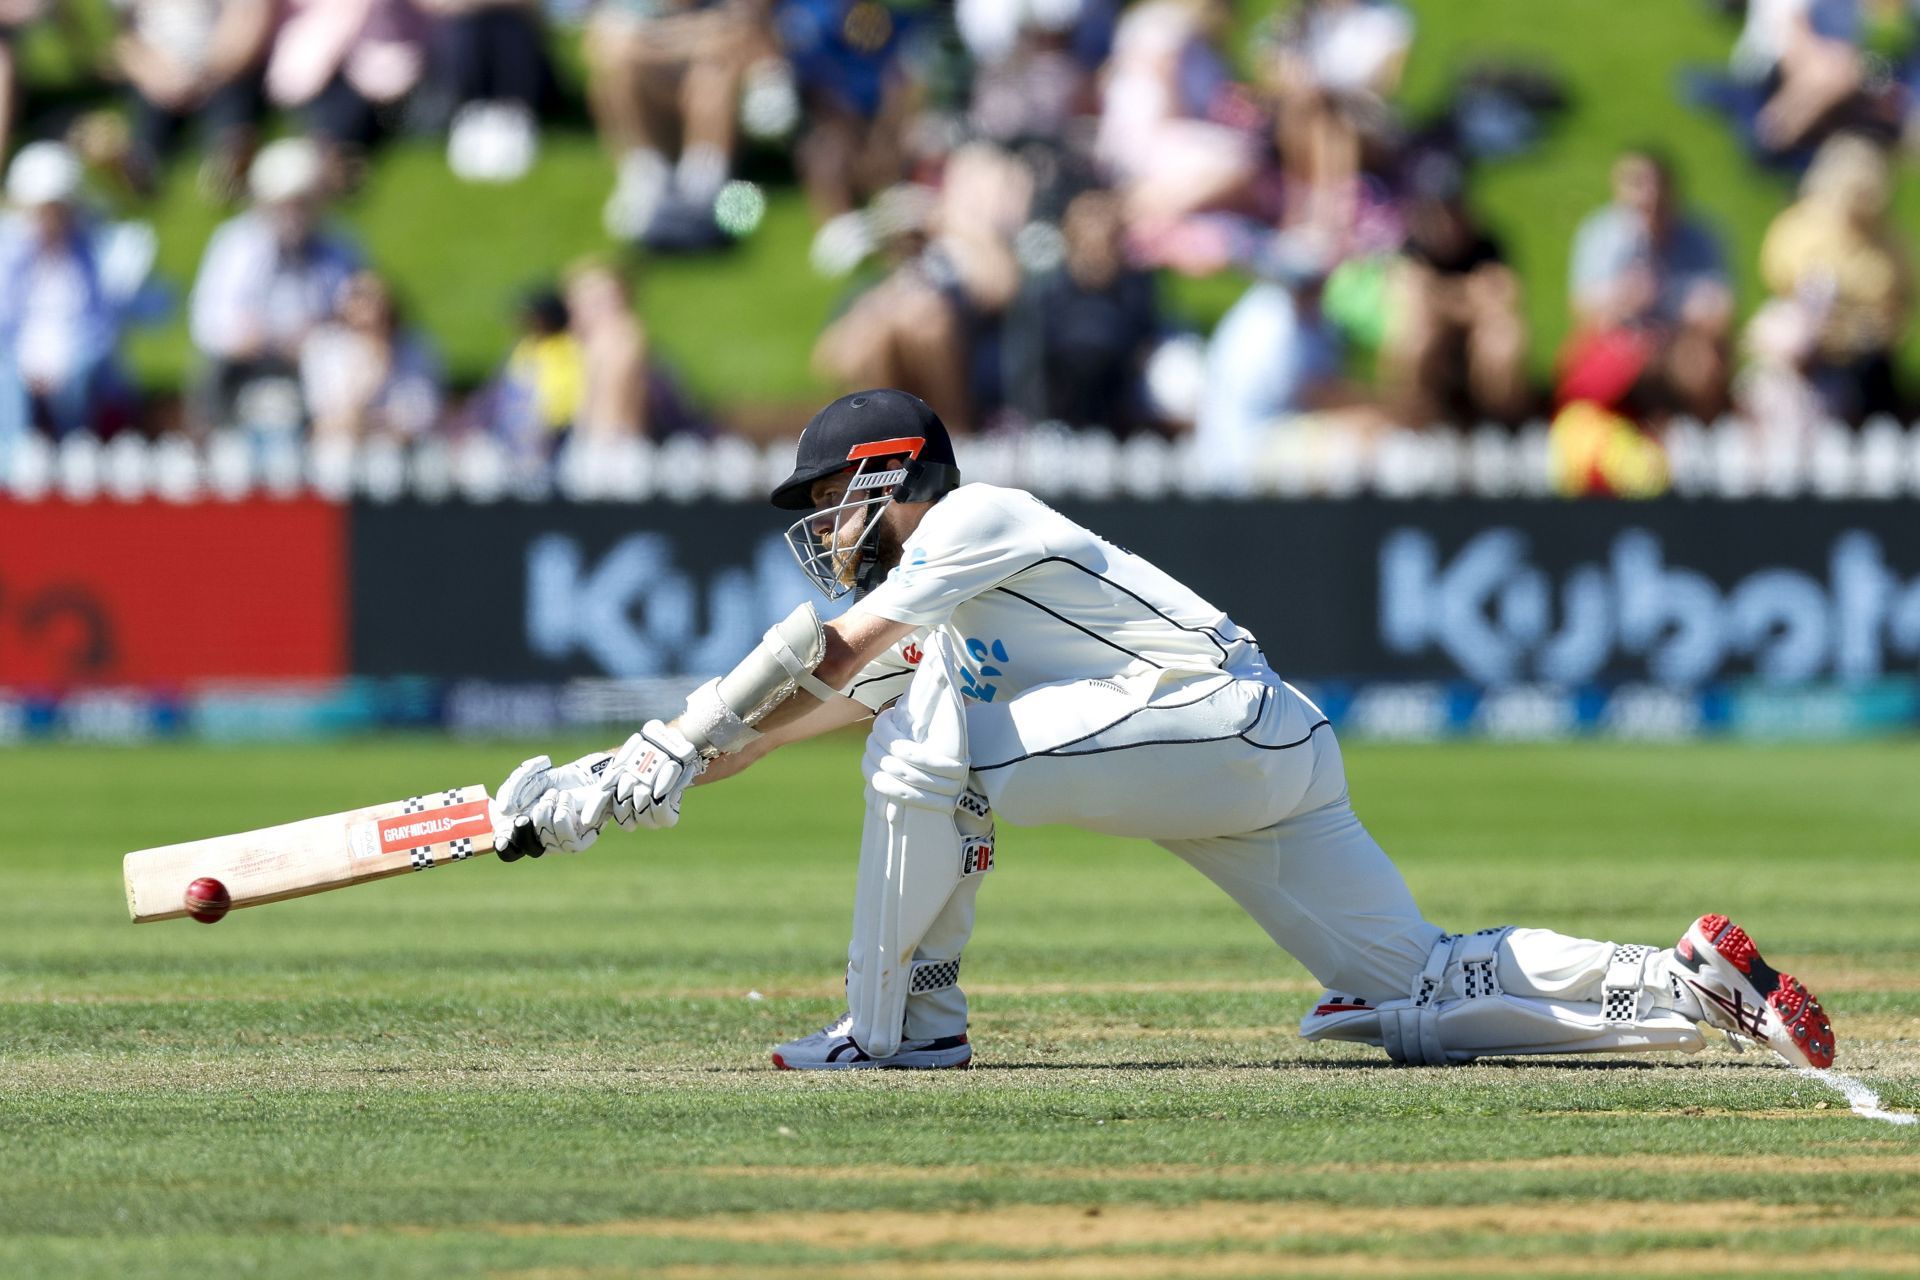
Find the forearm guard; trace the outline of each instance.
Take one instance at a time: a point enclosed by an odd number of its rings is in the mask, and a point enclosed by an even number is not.
[[[686,710],[679,719],[679,727],[706,757],[739,750],[759,736],[753,726],[799,689],[824,702],[838,696],[838,692],[813,675],[826,653],[825,626],[810,603],[802,604],[765,634],[760,642],[731,672],[696,689],[689,697]]]

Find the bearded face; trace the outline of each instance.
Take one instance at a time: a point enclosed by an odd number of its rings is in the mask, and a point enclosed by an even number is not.
[[[912,520],[891,499],[902,473],[898,469],[878,468],[872,471],[852,470],[815,481],[811,493],[815,511],[788,528],[788,540],[806,571],[831,599],[879,581],[900,561],[904,537],[911,531]]]

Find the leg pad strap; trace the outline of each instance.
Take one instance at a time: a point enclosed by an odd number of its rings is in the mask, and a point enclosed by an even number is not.
[[[909,989],[911,994],[924,994],[948,989],[956,986],[961,963],[959,958],[943,960],[920,960],[913,963]]]
[[[1651,946],[1615,943],[1602,984],[1602,1007],[1604,1020],[1611,1025],[1626,1025],[1638,1020],[1641,1010],[1641,997],[1648,988],[1648,962],[1657,954]]]

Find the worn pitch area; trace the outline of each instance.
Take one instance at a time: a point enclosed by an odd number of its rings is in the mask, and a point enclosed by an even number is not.
[[[613,835],[588,855],[505,866],[488,861],[234,915],[218,926],[124,924],[117,877],[121,850],[278,821],[505,771],[525,750],[403,738],[330,749],[40,749],[0,754],[0,809],[11,816],[0,911],[0,1122],[8,1173],[0,1205],[0,1275],[259,1274],[759,1277],[1573,1275],[1920,1271],[1920,1129],[1862,1120],[1823,1084],[1718,1045],[1692,1059],[1514,1060],[1451,1070],[1397,1069],[1364,1050],[1302,1045],[1292,1030],[1316,988],[1211,886],[1151,846],[1050,831],[1004,831],[968,962],[979,1069],[966,1073],[811,1076],[771,1071],[764,1049],[835,1012],[858,824],[856,740],[810,745],[687,802],[684,826],[656,837]],[[1513,921],[1664,945],[1699,911],[1726,910],[1827,1003],[1849,1071],[1898,1111],[1920,1106],[1920,878],[1913,874],[1920,744],[1809,747],[1349,747],[1355,799],[1433,917],[1455,928]]]

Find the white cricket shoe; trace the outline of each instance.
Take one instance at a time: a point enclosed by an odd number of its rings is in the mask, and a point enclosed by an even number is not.
[[[1696,1004],[1700,1020],[1730,1035],[1764,1043],[1793,1067],[1830,1068],[1835,1058],[1835,1039],[1828,1017],[1818,1001],[1800,981],[1765,964],[1747,932],[1719,913],[1699,917],[1675,945],[1672,971]]]
[[[848,1012],[820,1031],[776,1047],[770,1058],[775,1066],[784,1070],[911,1069],[967,1068],[973,1055],[966,1034],[929,1039],[903,1041],[897,1053],[885,1058],[871,1058],[851,1037],[852,1018]]]

